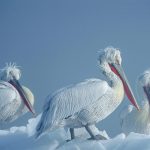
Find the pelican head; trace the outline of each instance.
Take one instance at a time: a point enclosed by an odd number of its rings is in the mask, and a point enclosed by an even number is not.
[[[121,80],[124,87],[125,92],[128,98],[133,105],[139,110],[139,107],[137,103],[134,95],[132,91],[126,76],[121,65],[122,61],[121,54],[120,55],[120,50],[112,47],[107,47],[107,49],[106,47],[102,53],[100,53],[99,58],[99,63],[101,68],[105,74],[108,74],[112,72],[116,74],[120,80]]]
[[[10,64],[12,63],[8,64],[6,64],[6,66],[2,69],[1,70],[1,80],[9,82],[9,81],[14,79],[15,78],[17,80],[19,80],[21,76],[21,72],[18,66],[17,67],[15,63]]]
[[[148,100],[148,101],[150,105],[150,70],[146,70],[144,73],[139,76],[138,81],[138,87],[141,89],[141,88],[143,89],[139,91],[137,92],[141,94],[142,91],[142,94],[143,98]]]
[[[24,103],[30,111],[34,114],[35,114],[34,108],[32,106],[32,102],[31,104],[30,100],[27,95],[29,93],[26,93],[27,90],[21,86],[18,80],[19,80],[21,76],[21,72],[18,66],[17,67],[15,63],[10,64],[12,63],[8,64],[6,64],[6,66],[2,69],[1,70],[1,80],[8,82],[17,90],[20,95],[20,96]]]
[[[122,60],[119,49],[116,49],[112,47],[108,47],[104,49],[105,50],[101,52],[98,59],[100,63],[100,67],[104,72],[108,72],[108,73],[112,71],[110,65],[112,64],[116,64],[121,65],[122,61]]]

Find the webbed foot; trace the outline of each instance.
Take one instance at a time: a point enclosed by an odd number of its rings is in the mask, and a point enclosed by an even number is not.
[[[89,137],[88,140],[107,140],[107,138],[99,134],[94,136],[93,135],[90,139]]]

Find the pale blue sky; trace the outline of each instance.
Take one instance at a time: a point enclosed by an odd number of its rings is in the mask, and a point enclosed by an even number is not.
[[[34,93],[36,101],[35,107],[38,113],[40,112],[45,98],[48,94],[64,86],[81,81],[86,78],[97,77],[102,78],[97,64],[97,51],[111,45],[120,48],[122,52],[123,64],[124,69],[132,86],[135,91],[135,81],[138,75],[150,66],[150,60],[149,62],[150,52],[150,2],[146,0],[139,1],[135,0],[113,0],[115,1],[107,0],[48,0],[0,0],[0,68],[2,68],[6,62],[15,62],[22,67],[22,74],[21,83],[29,87]],[[118,116],[121,108],[129,103],[126,99],[114,114],[104,121],[101,127],[106,129],[111,135],[115,135],[120,130],[119,125]],[[23,124],[31,114],[29,114],[17,121],[17,124]],[[110,126],[114,123],[114,127]]]

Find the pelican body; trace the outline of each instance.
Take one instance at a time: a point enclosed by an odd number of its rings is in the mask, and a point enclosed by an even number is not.
[[[121,127],[123,132],[127,135],[131,132],[135,132],[145,134],[150,134],[150,70],[146,70],[143,74],[139,76],[137,86],[138,91],[138,95],[141,100],[141,104],[140,111],[138,111],[131,106],[130,105],[122,111],[121,116]]]
[[[100,67],[104,75],[108,78],[108,82],[98,79],[88,79],[80,83],[66,87],[57,91],[53,94],[48,96],[44,105],[43,111],[41,119],[38,124],[36,130],[36,137],[38,137],[47,131],[51,131],[60,127],[65,127],[70,128],[71,139],[75,139],[74,132],[74,128],[85,127],[87,131],[90,135],[92,139],[106,139],[101,135],[94,135],[91,129],[91,126],[109,116],[119,105],[122,101],[124,96],[124,88],[133,105],[138,108],[135,98],[132,92],[126,77],[121,67],[121,60],[120,51],[112,47],[108,47],[101,53],[98,59]]]
[[[27,87],[23,86],[21,86],[18,80],[20,79],[21,73],[19,68],[14,64],[7,64],[5,68],[1,70],[0,90],[0,125],[2,126],[15,120],[19,117],[24,114],[29,110],[33,113],[34,113],[34,109],[32,107],[34,103],[34,97],[32,93]]]

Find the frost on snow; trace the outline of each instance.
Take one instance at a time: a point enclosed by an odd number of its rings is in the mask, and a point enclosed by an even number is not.
[[[71,150],[69,149],[78,150],[82,150],[86,149],[93,150],[134,150],[132,149],[141,150],[149,150],[150,148],[150,136],[148,135],[144,135],[136,133],[130,133],[127,137],[122,133],[111,139],[100,141],[90,140],[86,140],[89,136],[84,129],[76,129],[75,132],[77,136],[77,138],[76,139],[69,142],[65,141],[70,138],[69,132],[67,132],[63,129],[59,129],[53,132],[47,134],[43,136],[39,139],[35,140],[34,136],[35,130],[36,125],[40,118],[40,114],[37,118],[29,119],[28,123],[26,126],[16,127],[11,127],[10,129],[6,130],[0,130],[0,150],[52,150],[56,150],[54,149],[63,150]],[[101,132],[103,135],[108,137],[106,132]],[[95,127],[95,132],[98,132]]]

